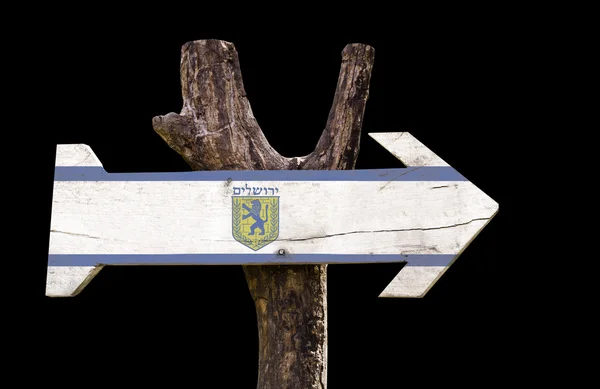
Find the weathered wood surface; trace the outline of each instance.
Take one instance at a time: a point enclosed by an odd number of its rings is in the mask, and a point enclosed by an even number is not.
[[[244,89],[237,52],[232,43],[215,40],[202,40],[187,43],[182,47],[181,72],[183,107],[180,115],[173,113],[152,119],[155,131],[196,170],[246,170],[313,169],[353,169],[359,152],[360,133],[374,58],[374,49],[368,45],[350,44],[343,49],[341,68],[333,102],[325,129],[314,151],[305,157],[287,158],[280,155],[269,145],[253,114]],[[258,389],[311,388],[326,389],[327,346],[326,273],[327,265],[266,267],[265,266],[243,266],[251,294],[255,302],[259,332],[259,360]]]
[[[327,347],[326,263],[408,262],[380,297],[422,297],[496,212],[498,205],[408,133],[380,133],[369,134],[408,166],[405,170],[327,172],[318,170],[353,169],[358,152],[361,127],[374,51],[366,45],[348,45],[344,50],[338,86],[327,124],[314,152],[304,157],[283,158],[269,145],[255,119],[245,95],[236,51],[231,43],[211,40],[191,42],[182,47],[181,74],[184,105],[180,114],[173,113],[153,119],[154,128],[173,149],[183,156],[193,169],[212,172],[107,174],[90,148],[84,145],[58,145],[52,214],[47,291],[48,296],[76,295],[105,264],[242,264],[256,306],[259,334],[259,388],[326,388]],[[280,199],[278,239],[255,252],[232,237],[232,199],[245,187],[276,188]],[[248,266],[252,263],[284,264],[272,266]],[[252,175],[255,170],[272,170]]]
[[[267,182],[251,172],[215,172],[107,174],[90,148],[84,145],[59,145],[57,149],[57,166],[50,239],[51,271],[60,273],[66,265],[78,260],[84,265],[96,262],[113,265],[138,264],[144,265],[213,264],[229,265],[268,264],[409,262],[381,297],[419,297],[424,295],[455,258],[487,223],[497,210],[497,204],[408,133],[376,133],[370,135],[404,162],[409,168],[365,171],[277,171],[259,172],[260,176],[273,178]],[[279,234],[275,241],[254,252],[232,236],[232,197],[246,191],[245,187],[251,188],[250,193],[262,193],[264,188],[276,188],[280,199]],[[48,295],[65,296],[81,290],[73,278],[55,278],[53,272],[48,288]],[[80,281],[84,281],[89,274],[82,270]]]

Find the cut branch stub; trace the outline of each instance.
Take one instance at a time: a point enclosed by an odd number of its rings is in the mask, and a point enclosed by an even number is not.
[[[181,78],[183,106],[180,114],[171,113],[153,118],[153,127],[169,146],[181,155],[194,170],[288,170],[293,169],[334,170],[354,168],[359,151],[362,123],[374,58],[374,48],[361,44],[347,44],[342,53],[342,63],[335,95],[326,126],[314,151],[304,158],[285,158],[270,146],[252,113],[244,88],[237,53],[232,43],[216,40],[201,40],[186,43],[182,48],[181,63]],[[259,362],[258,389],[306,388],[325,389],[327,380],[327,314],[326,265],[304,265],[274,266],[244,266],[245,276],[256,307],[259,336]]]
[[[180,67],[183,103],[183,107],[179,115],[174,113],[153,118],[153,125],[156,132],[177,152],[181,155],[194,170],[276,170],[297,168],[297,159],[281,157],[269,144],[254,117],[243,86],[237,53],[232,43],[215,40],[187,42],[182,48],[181,63]]]

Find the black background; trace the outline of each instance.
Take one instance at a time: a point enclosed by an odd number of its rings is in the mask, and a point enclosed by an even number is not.
[[[51,83],[42,93],[50,108],[40,160],[38,218],[33,236],[40,242],[31,253],[30,286],[35,317],[35,371],[51,374],[58,380],[118,380],[141,384],[161,382],[174,387],[179,379],[201,388],[254,388],[257,376],[258,350],[254,308],[241,267],[105,267],[77,297],[52,299],[44,296],[56,143],[84,143],[90,145],[108,172],[189,171],[189,167],[152,129],[151,118],[182,109],[179,76],[180,47],[189,40],[220,39],[234,43],[239,55],[244,84],[253,112],[271,145],[285,156],[303,156],[313,149],[325,125],[338,78],[342,50],[347,43],[364,43],[375,47],[375,59],[356,169],[391,168],[404,166],[368,136],[369,132],[408,131],[501,205],[497,215],[423,299],[377,299],[402,265],[331,265],[328,272],[329,388],[370,388],[399,387],[413,378],[425,385],[433,380],[464,382],[482,374],[486,382],[500,380],[514,370],[522,353],[512,339],[518,320],[519,285],[505,255],[513,249],[507,239],[512,219],[512,200],[504,162],[515,150],[508,140],[516,130],[516,114],[521,108],[522,92],[516,88],[522,52],[508,22],[487,18],[405,24],[396,19],[386,32],[376,33],[361,18],[375,25],[390,23],[358,12],[330,30],[314,28],[310,19],[291,25],[284,21],[271,25],[250,22],[210,23],[211,15],[190,13],[180,24],[162,24],[168,16],[108,17],[92,22],[92,12],[51,29],[51,41],[44,42],[42,75]]]

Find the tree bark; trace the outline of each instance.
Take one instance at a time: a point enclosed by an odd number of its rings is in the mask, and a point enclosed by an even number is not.
[[[153,128],[172,149],[179,153],[194,170],[264,170],[305,169],[320,170],[353,169],[359,152],[361,128],[374,58],[374,48],[361,44],[347,44],[342,53],[342,63],[335,95],[326,126],[314,151],[305,157],[285,158],[270,146],[254,117],[244,89],[237,52],[232,43],[216,40],[202,40],[185,43],[182,48],[180,69],[183,101],[181,114],[171,113],[153,118]],[[306,388],[325,389],[327,380],[327,294],[326,281],[327,265],[268,265],[264,266],[244,266],[245,276],[256,307],[259,335],[259,358],[258,389]]]

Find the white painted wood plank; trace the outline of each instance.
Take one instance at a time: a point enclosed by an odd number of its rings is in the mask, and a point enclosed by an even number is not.
[[[78,294],[94,277],[104,266],[100,265],[98,266],[48,266],[47,274],[46,296],[53,297],[74,296]]]
[[[161,264],[163,259],[144,255],[172,255],[201,254],[208,258],[225,254],[242,256],[225,258],[229,264],[250,262],[253,257],[263,264],[267,254],[268,263],[314,263],[338,263],[342,261],[396,261],[398,256],[407,257],[408,264],[382,293],[380,297],[422,297],[498,211],[498,204],[474,185],[461,177],[446,181],[396,181],[406,173],[449,166],[445,162],[408,133],[369,134],[411,168],[378,172],[374,180],[371,175],[344,175],[349,180],[252,180],[248,182],[236,180],[160,181],[148,176],[135,176],[133,180],[113,181],[97,173],[102,164],[87,145],[58,145],[56,167],[86,167],[90,169],[78,170],[71,181],[57,180],[54,185],[47,287],[47,296],[73,296],[81,290],[103,266],[53,262],[52,258],[76,255],[100,255],[115,258],[134,255],[138,264]],[[232,234],[232,199],[243,186],[276,188],[279,199],[279,235],[275,241],[255,251],[235,240]],[[433,177],[446,177],[437,170],[429,170]],[[163,264],[175,264],[182,260],[178,257]],[[78,177],[88,175],[87,181],[78,181]],[[275,256],[281,250],[285,250],[285,257]]]
[[[380,297],[390,297],[419,298],[423,297],[446,270],[449,267],[443,266],[417,266],[409,267],[405,266],[379,296]]]
[[[407,166],[449,166],[446,162],[434,153],[409,133],[407,132],[397,132],[395,133],[370,133],[368,134]]]
[[[480,221],[476,227],[463,236],[468,237],[468,241],[462,242],[456,246],[458,250],[451,261],[445,266],[405,266],[382,292],[378,297],[403,298],[420,298],[424,297],[437,281],[458,258],[468,246],[490,221],[497,212],[497,206],[495,212],[486,220]]]
[[[456,253],[461,245],[479,225],[495,211],[496,204],[488,198],[479,196],[480,192],[469,182],[342,182],[252,182],[256,186],[278,186],[280,190],[280,219],[279,236],[276,242],[256,252],[240,244],[232,236],[232,186],[225,188],[222,182],[93,182],[56,182],[52,210],[50,245],[50,254],[95,254],[108,253],[131,254],[188,253],[257,253],[285,248],[288,252],[337,254],[348,253],[401,253],[403,248],[424,247],[435,253]]]
[[[64,145],[57,145],[55,161],[55,166],[96,166],[101,167],[102,165],[98,158],[89,146],[85,144],[68,144]]]

